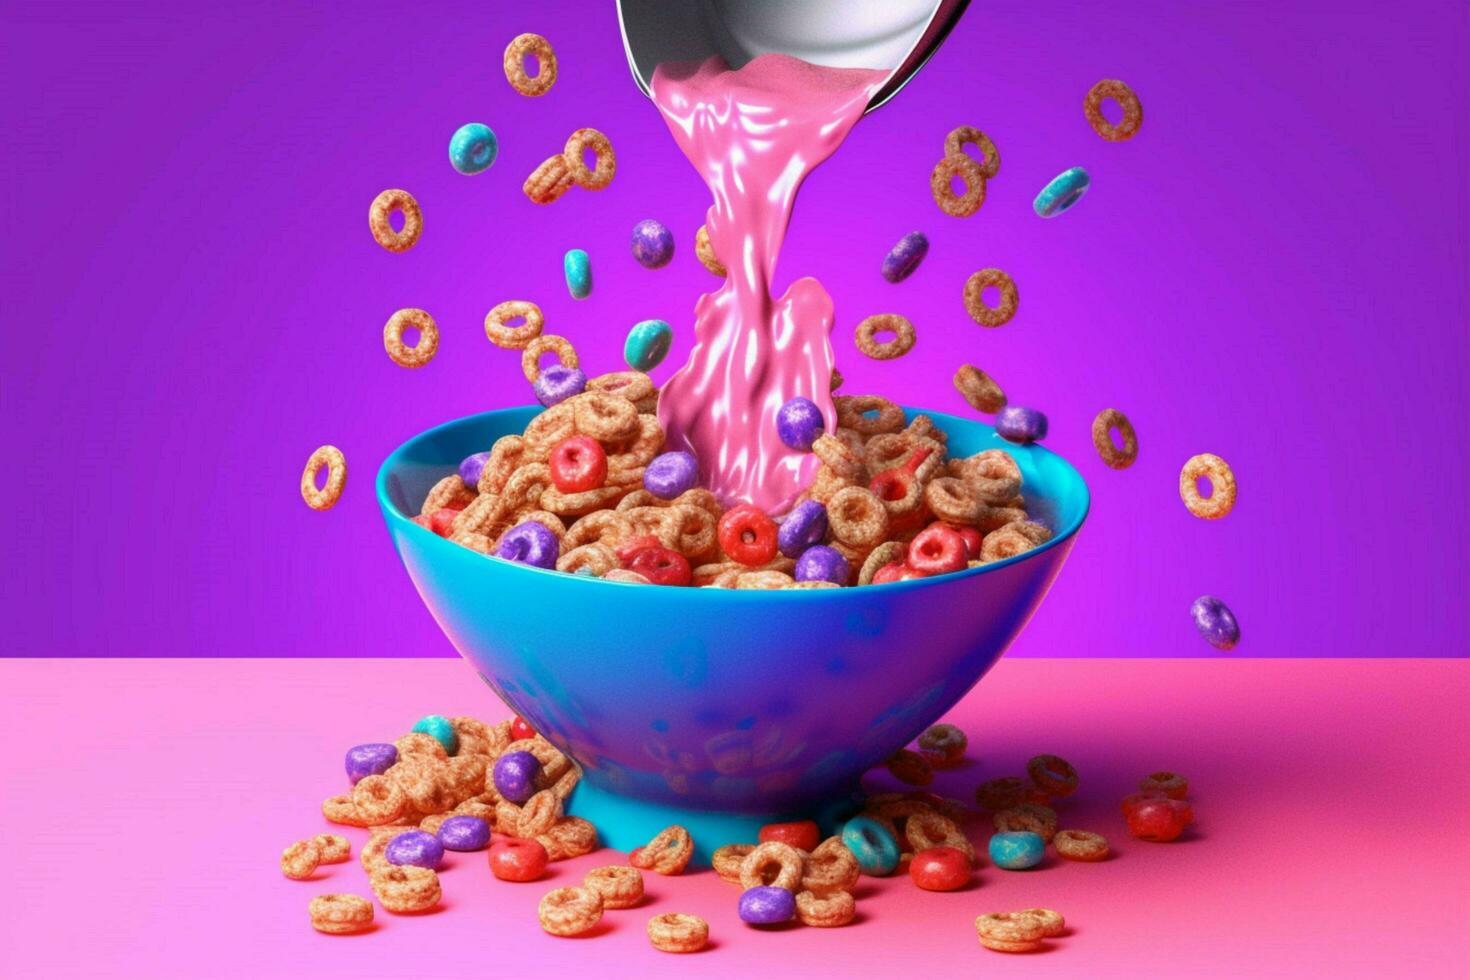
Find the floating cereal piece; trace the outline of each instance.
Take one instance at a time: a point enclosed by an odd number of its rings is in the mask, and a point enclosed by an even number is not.
[[[987,374],[974,366],[966,364],[957,370],[953,380],[954,386],[961,394],[969,405],[979,412],[990,414],[997,412],[1007,404],[1006,396],[998,384]]]
[[[728,276],[727,269],[719,260],[710,241],[707,226],[702,224],[696,234],[695,245],[695,254],[702,265],[713,274],[720,277]]]
[[[980,165],[966,154],[944,156],[935,166],[931,175],[931,193],[936,203],[944,213],[957,217],[967,217],[976,213],[984,202],[985,194],[985,179]],[[963,181],[965,188],[964,194],[956,195],[951,182],[957,177]]]
[[[408,913],[422,911],[435,906],[443,896],[437,873],[431,869],[409,865],[388,865],[370,874],[370,882],[374,893],[385,910],[394,913]]]
[[[768,841],[758,845],[745,857],[740,870],[740,883],[743,890],[767,885],[791,891],[798,890],[803,874],[803,854],[791,845],[778,841]]]
[[[587,888],[575,887],[564,887],[553,890],[542,897],[538,906],[538,919],[543,929],[550,934],[560,936],[574,936],[590,931],[600,920],[603,913],[603,904],[599,895]]]
[[[915,341],[915,332],[913,324],[903,316],[896,314],[878,314],[865,319],[857,326],[855,337],[856,345],[861,352],[873,359],[886,360],[897,358],[911,350]],[[876,338],[877,333],[894,333],[893,340],[880,343]]]
[[[997,149],[989,137],[977,128],[972,126],[960,126],[951,131],[946,138],[944,146],[945,156],[966,155],[964,148],[967,144],[975,147],[982,154],[982,160],[977,163],[981,174],[987,180],[996,176],[1000,166],[1000,159]]]
[[[448,153],[451,164],[456,171],[465,175],[473,175],[484,171],[492,165],[498,153],[498,141],[493,131],[483,123],[467,123],[455,131],[450,140]]]
[[[1203,519],[1212,520],[1222,518],[1230,513],[1235,503],[1237,492],[1236,479],[1229,465],[1220,457],[1207,453],[1193,456],[1185,463],[1180,475],[1179,488],[1181,499],[1192,514]],[[1210,497],[1202,497],[1196,482],[1202,477],[1208,480],[1212,487]]]
[[[985,268],[972,274],[965,283],[963,294],[965,307],[974,321],[983,326],[993,328],[1004,325],[1012,319],[1016,312],[1018,304],[1018,291],[1012,278],[999,268]],[[984,289],[996,287],[1001,294],[998,306],[990,307],[984,302]]]
[[[1126,83],[1115,79],[1105,79],[1096,83],[1087,93],[1084,100],[1084,112],[1088,122],[1097,134],[1107,141],[1124,141],[1132,138],[1139,131],[1143,118],[1141,104],[1136,94]],[[1118,103],[1123,113],[1122,121],[1115,126],[1106,119],[1102,112],[1102,105],[1105,99],[1111,99]]]
[[[1187,778],[1177,773],[1169,771],[1157,771],[1142,778],[1139,783],[1139,791],[1144,792],[1159,792],[1172,799],[1185,799],[1188,794],[1188,782]]]
[[[503,59],[504,72],[509,84],[519,93],[526,96],[539,96],[545,94],[557,80],[557,62],[554,51],[546,38],[536,34],[526,33],[515,37],[506,48]],[[527,74],[525,59],[529,56],[535,56],[538,64],[537,73],[534,77]]]
[[[576,352],[571,343],[561,336],[546,334],[536,337],[525,346],[522,352],[521,366],[527,381],[533,384],[539,379],[541,372],[540,358],[548,351],[555,353],[561,366],[573,369],[578,368],[579,360]]]
[[[1221,599],[1211,595],[1204,595],[1195,600],[1191,606],[1190,613],[1201,636],[1214,647],[1223,651],[1231,650],[1239,642],[1240,630],[1238,622],[1229,608]]]
[[[1042,920],[1027,914],[999,912],[982,915],[975,920],[975,926],[980,945],[988,949],[1003,952],[1022,953],[1035,951],[1040,948],[1045,937],[1045,928]]]
[[[350,843],[346,838],[339,835],[323,833],[312,838],[312,842],[317,845],[321,864],[333,864],[342,863],[350,859],[351,849]]]
[[[1041,217],[1050,218],[1060,214],[1074,206],[1087,191],[1090,185],[1090,178],[1086,170],[1080,167],[1074,167],[1063,172],[1049,182],[1037,196],[1033,204],[1034,211]]]
[[[931,726],[920,735],[917,741],[920,749],[938,753],[946,759],[953,761],[963,756],[968,744],[967,737],[963,730],[951,724],[942,723]]]
[[[1053,809],[1038,804],[1023,803],[997,812],[993,816],[993,824],[997,832],[1030,832],[1038,834],[1044,841],[1049,843],[1055,835],[1057,823],[1057,814]]]
[[[703,949],[708,941],[708,924],[697,916],[681,913],[664,913],[650,918],[645,929],[652,945],[658,950],[671,953],[692,953]]]
[[[540,336],[544,327],[544,318],[541,310],[536,304],[526,301],[513,300],[499,303],[487,313],[484,323],[485,334],[492,343],[501,348],[523,350],[534,340]],[[525,321],[521,326],[509,326],[507,321],[522,317]]]
[[[644,219],[634,226],[631,237],[631,250],[635,260],[647,269],[657,269],[667,265],[673,259],[675,244],[673,234],[667,226],[655,219]]]
[[[523,192],[532,203],[544,205],[554,202],[568,190],[574,182],[573,173],[569,167],[564,155],[558,154],[543,161],[527,178],[523,185]]]
[[[1042,754],[1030,759],[1027,764],[1028,774],[1035,785],[1052,797],[1065,797],[1076,791],[1078,784],[1078,774],[1075,768],[1064,759],[1055,755]]]
[[[309,904],[309,914],[312,927],[317,931],[328,934],[350,934],[365,931],[373,925],[373,906],[369,900],[353,894],[327,894],[314,897]]]
[[[688,830],[678,825],[672,825],[659,833],[645,846],[634,851],[630,856],[629,863],[636,868],[652,870],[661,875],[675,875],[683,873],[693,853],[693,842]]]
[[[1136,433],[1127,417],[1117,410],[1109,408],[1099,413],[1092,425],[1092,439],[1095,447],[1105,464],[1114,469],[1125,469],[1137,459],[1138,447]],[[1115,428],[1123,440],[1123,448],[1118,448],[1114,443],[1111,433]]]
[[[315,510],[324,511],[333,507],[341,497],[347,476],[345,457],[339,449],[330,445],[324,445],[313,452],[307,461],[300,483],[301,494],[308,506]],[[323,467],[327,468],[328,474],[325,485],[319,490],[316,485],[316,476]]]
[[[573,181],[588,190],[599,191],[608,186],[616,173],[616,156],[608,138],[597,129],[583,128],[574,132],[568,139],[564,147],[563,156],[568,171]],[[589,169],[584,159],[584,152],[590,148],[595,156],[595,165]]]
[[[588,390],[609,392],[636,403],[655,394],[656,390],[651,378],[645,372],[631,370],[602,374],[589,379],[587,386]]]
[[[437,351],[439,336],[437,326],[432,316],[422,309],[408,308],[396,311],[386,323],[384,330],[384,346],[391,359],[401,366],[408,368],[422,367],[432,359]],[[416,345],[408,346],[403,339],[403,331],[408,328],[416,329],[421,333]]]
[[[1104,860],[1109,855],[1109,846],[1106,838],[1099,834],[1077,830],[1058,830],[1053,839],[1053,845],[1059,856],[1073,861],[1092,862]]]
[[[833,891],[821,896],[811,891],[801,891],[796,896],[796,912],[798,918],[804,925],[821,928],[841,927],[852,922],[855,917],[856,909],[854,896],[846,891]]]
[[[997,434],[1008,441],[1025,445],[1044,439],[1048,431],[1048,421],[1046,415],[1039,410],[1016,405],[1008,405],[996,415],[995,426]]]
[[[303,880],[311,877],[322,862],[322,853],[315,840],[299,840],[284,849],[280,861],[280,868],[285,876],[294,880]]]
[[[672,343],[672,329],[665,320],[652,319],[639,322],[630,329],[624,344],[624,359],[634,371],[647,372],[658,366],[668,354]]]
[[[592,291],[592,275],[589,254],[583,249],[569,249],[564,256],[564,274],[569,293],[573,299],[585,299]]]
[[[376,242],[389,252],[403,252],[412,247],[419,239],[423,228],[422,210],[413,195],[403,189],[389,189],[380,193],[370,205],[369,218],[370,230]],[[390,222],[390,216],[395,210],[403,215],[403,227],[401,231],[394,231]]]
[[[601,898],[603,908],[616,910],[635,907],[642,901],[644,894],[644,885],[641,871],[628,866],[617,865],[596,868],[586,873],[583,885]]]
[[[903,236],[884,258],[880,271],[884,279],[895,284],[904,280],[914,272],[927,254],[930,242],[922,232],[915,231]]]

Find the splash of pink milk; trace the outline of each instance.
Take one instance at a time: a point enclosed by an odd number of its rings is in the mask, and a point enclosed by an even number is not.
[[[778,299],[769,289],[798,188],[809,173],[835,151],[863,113],[871,94],[888,75],[881,71],[820,67],[785,55],[766,54],[733,71],[719,56],[698,64],[659,64],[652,79],[653,97],[683,152],[704,178],[715,200],[706,222],[712,247],[729,272],[723,287],[700,298],[695,307],[695,340],[688,362],[663,385],[657,408],[670,448],[691,451],[699,461],[705,484],[727,505],[748,501],[770,513],[783,513],[812,479],[817,463],[812,455],[788,449],[777,436],[776,413],[794,395],[816,402],[831,432],[836,424],[830,389],[833,358],[829,335],[833,320],[832,300],[815,278],[800,278]]]

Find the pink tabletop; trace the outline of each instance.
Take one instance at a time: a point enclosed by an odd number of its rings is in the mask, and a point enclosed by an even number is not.
[[[706,976],[1023,976],[1251,975],[1466,976],[1470,963],[1470,855],[1463,822],[1470,807],[1466,714],[1470,663],[1449,661],[1005,660],[949,717],[970,733],[973,761],[939,779],[939,790],[966,799],[981,779],[1020,772],[1029,755],[1052,751],[1071,760],[1082,773],[1081,791],[1061,807],[1063,825],[1105,832],[1116,856],[1098,865],[1050,861],[1032,872],[1006,872],[984,862],[972,887],[954,895],[921,892],[906,879],[861,880],[858,923],[836,930],[795,927],[764,934],[738,923],[735,890],[708,871],[675,878],[647,877],[648,900],[640,909],[610,913],[588,939],[556,939],[539,931],[534,911],[541,894],[624,856],[608,850],[554,866],[542,883],[514,885],[492,879],[482,854],[455,855],[443,877],[443,910],[409,918],[377,911],[375,931],[353,938],[318,935],[307,925],[306,902],[323,891],[371,892],[355,856],[366,832],[349,829],[355,858],[303,883],[284,879],[276,866],[281,848],[294,839],[327,830],[318,803],[344,786],[341,755],[350,743],[396,737],[426,712],[500,718],[505,712],[467,667],[456,661],[206,660],[0,661],[0,710],[11,736],[0,795],[6,828],[6,901],[0,915],[0,977],[146,977]],[[1198,825],[1183,842],[1151,845],[1128,838],[1116,805],[1141,774],[1161,767],[1187,773]],[[971,924],[976,914],[1038,905],[1064,911],[1071,930],[1037,955],[1009,956],[980,949]],[[643,922],[662,911],[690,911],[710,921],[712,948],[691,958],[651,950]]]

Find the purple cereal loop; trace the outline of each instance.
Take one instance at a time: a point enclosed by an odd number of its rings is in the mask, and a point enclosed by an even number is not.
[[[491,453],[487,451],[473,454],[467,457],[460,463],[458,472],[462,481],[466,487],[471,488],[477,487],[483,469],[490,457]]]
[[[825,422],[817,405],[811,400],[797,395],[784,403],[778,412],[776,421],[778,436],[787,447],[803,452],[810,451],[814,442],[825,430]]]
[[[1201,636],[1214,647],[1223,651],[1231,650],[1238,643],[1240,636],[1240,629],[1237,621],[1229,607],[1220,599],[1211,595],[1203,595],[1196,599],[1191,606],[1190,613]]]
[[[421,830],[409,830],[394,837],[387,846],[383,855],[390,864],[399,865],[409,865],[436,870],[442,865],[444,854],[444,846],[436,836]]]
[[[445,849],[462,852],[481,850],[488,846],[491,833],[488,822],[483,818],[471,815],[457,815],[446,818],[439,826],[438,838]]]
[[[506,799],[517,804],[525,803],[535,792],[535,781],[541,770],[540,762],[531,752],[517,751],[504,754],[496,762],[492,771],[492,777],[496,790]]]
[[[636,260],[646,268],[655,269],[665,266],[671,261],[674,251],[674,239],[670,230],[658,220],[646,219],[634,226],[631,238],[631,249]]]
[[[543,524],[531,519],[515,526],[502,536],[495,552],[497,557],[546,569],[554,569],[560,553],[560,543],[555,534]]]
[[[796,913],[795,895],[786,889],[774,886],[755,886],[744,891],[739,900],[739,915],[742,921],[750,925],[776,925],[790,921]]]
[[[646,490],[660,499],[672,500],[696,486],[698,475],[698,467],[694,455],[683,451],[672,451],[661,454],[648,463],[644,473],[643,484]]]
[[[891,283],[901,282],[914,272],[927,254],[929,243],[927,237],[921,232],[916,231],[903,236],[883,260],[881,271],[883,278]]]
[[[387,743],[367,743],[352,747],[346,754],[345,763],[346,772],[350,781],[354,785],[367,775],[379,775],[385,772],[398,761],[398,751],[394,745]]]
[[[797,581],[825,581],[841,586],[849,584],[850,567],[846,558],[834,549],[828,546],[819,544],[806,549],[795,562],[794,577]]]
[[[535,396],[543,406],[550,407],[584,391],[587,384],[587,377],[582,370],[561,365],[554,365],[543,370],[532,386]]]
[[[786,557],[795,559],[812,546],[821,543],[827,533],[828,519],[825,506],[818,501],[807,499],[795,505],[780,524],[777,537],[779,551]]]
[[[1000,410],[995,417],[995,430],[1003,438],[1014,443],[1027,444],[1046,438],[1048,429],[1048,422],[1046,416],[1038,410],[1014,405],[1008,405]]]

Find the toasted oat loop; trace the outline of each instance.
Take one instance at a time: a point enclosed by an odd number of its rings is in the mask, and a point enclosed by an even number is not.
[[[315,510],[324,511],[333,507],[341,497],[347,476],[347,469],[344,454],[334,446],[324,445],[313,452],[307,462],[300,481],[301,494],[308,506]],[[316,485],[316,478],[320,470],[325,467],[328,473],[325,485],[319,489]]]
[[[529,301],[512,300],[499,303],[487,313],[484,323],[486,336],[492,343],[501,348],[523,350],[542,333],[544,326],[544,317],[538,305]],[[524,323],[518,326],[509,326],[508,321],[522,317]]]
[[[600,921],[603,913],[603,903],[601,897],[590,889],[579,887],[564,887],[553,890],[542,897],[538,906],[538,919],[543,929],[550,934],[560,936],[575,936],[589,931]]]
[[[592,869],[584,877],[584,886],[600,895],[604,909],[620,910],[634,907],[642,901],[644,894],[644,884],[641,872],[631,866],[615,865]]]
[[[1007,400],[1005,393],[994,379],[974,365],[964,364],[956,372],[953,379],[954,387],[959,391],[969,405],[977,411],[988,414],[994,414],[1006,406]]]
[[[824,895],[819,895],[812,891],[806,890],[798,893],[796,897],[797,917],[804,925],[821,928],[831,928],[846,925],[853,921],[856,911],[855,897],[847,891],[833,891]]]
[[[607,187],[615,176],[617,160],[611,142],[605,134],[593,128],[583,128],[575,131],[567,140],[563,152],[563,157],[572,181],[587,190],[598,191]],[[595,155],[595,165],[589,168],[584,159],[584,151],[590,149]]]
[[[1220,519],[1229,514],[1235,504],[1237,493],[1236,479],[1229,465],[1218,456],[1206,453],[1191,457],[1182,468],[1179,484],[1180,496],[1188,510],[1197,517],[1208,520]],[[1206,478],[1213,488],[1208,498],[1201,495],[1197,483],[1200,478]]]
[[[1052,843],[1058,855],[1069,860],[1088,862],[1102,861],[1109,855],[1109,844],[1104,836],[1092,832],[1069,829],[1057,831]]]
[[[391,252],[404,252],[416,244],[422,232],[423,222],[421,207],[411,193],[401,189],[388,189],[380,193],[371,203],[369,213],[369,224],[374,240],[385,249]],[[390,221],[391,215],[395,210],[403,215],[403,228],[397,232],[393,229]]]
[[[557,77],[557,60],[553,49],[546,37],[526,32],[514,38],[506,48],[503,59],[504,72],[509,83],[520,94],[533,97],[545,94],[555,82]],[[526,60],[527,56],[534,56],[538,62],[537,74],[533,77],[526,72]]]
[[[1084,100],[1084,113],[1091,127],[1104,139],[1110,141],[1124,141],[1132,138],[1139,131],[1143,118],[1143,111],[1137,95],[1126,83],[1115,79],[1105,79],[1096,83],[1087,93]],[[1102,113],[1103,101],[1111,99],[1118,103],[1123,113],[1122,121],[1116,125],[1109,122]]]
[[[1132,465],[1138,455],[1138,444],[1135,430],[1125,415],[1116,409],[1108,408],[1099,413],[1093,422],[1091,432],[1094,445],[1105,464],[1114,469],[1123,469]],[[1122,449],[1114,444],[1112,430],[1118,431],[1123,443]]]
[[[889,360],[902,356],[912,349],[916,336],[913,323],[901,315],[889,313],[870,316],[859,323],[854,334],[857,348],[868,357],[879,360]],[[893,339],[881,343],[876,336],[881,333],[893,333]]]
[[[303,880],[311,877],[322,862],[321,850],[315,839],[296,841],[283,850],[280,860],[280,868],[286,877],[295,880]]]
[[[931,193],[936,203],[944,213],[957,217],[967,217],[976,213],[984,202],[986,190],[985,179],[981,166],[967,155],[961,153],[947,155],[936,164],[931,174]],[[957,195],[951,183],[957,176],[965,185],[965,192]]]
[[[1045,923],[1038,917],[1022,913],[999,912],[982,915],[975,920],[975,927],[980,944],[986,948],[1002,952],[1029,952],[1039,949],[1046,934]]]
[[[439,341],[439,333],[433,317],[424,310],[416,308],[407,308],[396,311],[384,326],[384,347],[390,358],[399,365],[408,368],[417,368],[428,364],[436,354]],[[410,328],[417,329],[420,335],[417,343],[411,346],[405,343],[403,336],[405,330]]]
[[[707,226],[702,224],[696,233],[695,246],[695,254],[702,265],[711,273],[722,278],[727,276],[727,270],[716,254],[710,241]]]
[[[1018,292],[1014,280],[1005,272],[997,268],[985,268],[974,273],[966,280],[963,293],[964,304],[971,317],[980,325],[990,328],[999,327],[1009,322],[1015,315],[1018,305]],[[991,287],[997,288],[1001,294],[999,304],[993,308],[984,302],[984,290]]]
[[[740,871],[740,883],[743,890],[761,886],[771,886],[795,892],[801,884],[804,865],[802,853],[790,845],[779,841],[768,841],[757,846],[743,859]]]
[[[708,941],[708,925],[703,919],[693,915],[681,913],[667,913],[650,917],[646,929],[651,944],[658,950],[673,953],[694,953],[704,948]]]
[[[364,931],[373,925],[373,905],[368,899],[352,894],[328,894],[314,897],[309,904],[309,914],[312,927],[320,932],[328,934],[350,934]]]
[[[964,147],[968,144],[975,147],[981,154],[983,159],[977,163],[981,174],[987,181],[996,176],[1000,167],[1000,157],[992,140],[978,128],[971,126],[960,126],[951,131],[946,138],[944,146],[946,158],[958,155],[965,155]]]

